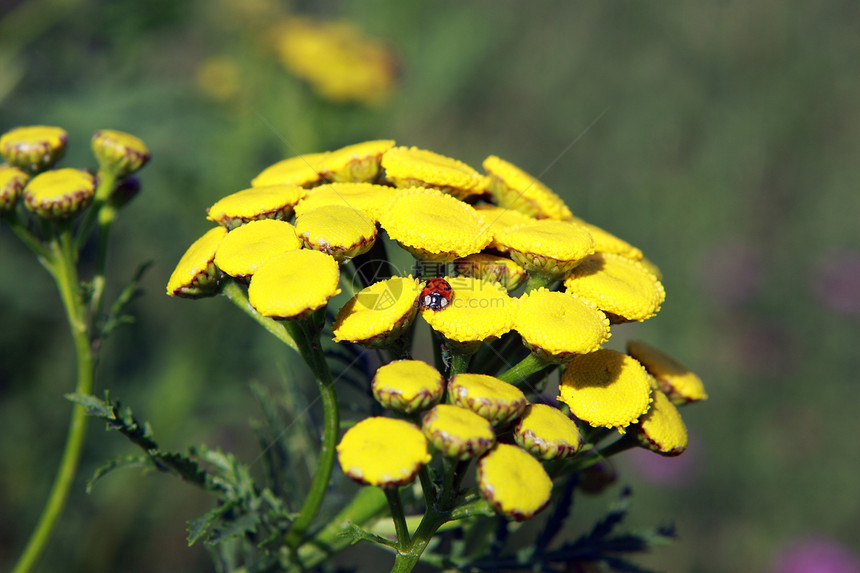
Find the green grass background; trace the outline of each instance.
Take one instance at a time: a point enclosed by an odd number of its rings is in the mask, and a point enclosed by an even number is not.
[[[527,2],[501,1],[402,3],[391,0],[306,2],[280,6],[284,11],[347,20],[391,44],[402,69],[396,94],[378,110],[323,102],[281,67],[264,43],[260,20],[243,14],[238,1],[31,0],[0,5],[0,130],[31,124],[63,125],[71,135],[64,166],[93,167],[88,137],[100,127],[130,131],[148,143],[154,158],[141,174],[144,189],[116,224],[109,268],[115,290],[143,259],[154,263],[144,280],[145,295],[132,306],[138,322],[114,335],[105,346],[98,382],[152,423],[163,446],[179,449],[201,441],[231,449],[248,462],[258,455],[246,421],[257,413],[248,382],[275,387],[284,379],[304,378],[306,372],[225,300],[174,300],[163,295],[167,278],[186,247],[209,227],[203,210],[220,197],[241,189],[264,167],[280,158],[375,138],[391,138],[461,159],[476,167],[494,153],[537,175],[568,202],[574,213],[636,244],[663,270],[668,297],[661,314],[643,324],[614,329],[613,346],[632,336],[649,341],[678,358],[704,378],[711,400],[682,411],[693,438],[690,451],[677,460],[674,483],[651,479],[646,469],[665,461],[635,457],[619,464],[622,482],[635,488],[630,527],[675,522],[681,539],[639,562],[669,572],[767,571],[780,552],[810,536],[828,537],[856,554],[860,520],[860,447],[860,379],[860,262],[860,5],[851,0],[820,2]],[[62,446],[71,405],[62,396],[74,387],[72,346],[53,285],[30,254],[4,226],[0,232],[0,570],[13,564],[43,504]],[[125,440],[92,424],[78,486],[39,571],[211,571],[204,548],[184,546],[184,522],[209,508],[208,498],[174,479],[129,471],[106,478],[88,497],[83,486],[90,472],[111,455],[132,452]],[[209,58],[226,56],[240,63],[241,97],[226,105],[204,97],[193,80],[196,69]],[[368,571],[384,570],[390,558],[366,546],[352,552]],[[588,525],[573,519],[570,532]]]

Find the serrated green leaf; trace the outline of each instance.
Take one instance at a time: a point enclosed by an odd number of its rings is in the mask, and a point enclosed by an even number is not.
[[[80,405],[84,408],[88,416],[112,420],[114,417],[112,405],[93,396],[77,393],[69,393],[64,395],[67,399]]]
[[[109,473],[117,469],[133,467],[138,467],[153,468],[152,460],[147,455],[127,455],[115,458],[98,467],[94,472],[92,476],[88,481],[86,487],[87,494],[91,493],[92,489],[96,482]]]
[[[257,526],[259,522],[259,517],[253,513],[247,513],[239,516],[227,522],[225,526],[214,531],[213,535],[206,541],[206,545],[217,545],[234,538],[249,533],[256,533]]]
[[[202,516],[188,521],[188,538],[188,545],[191,546],[208,532],[213,523],[233,507],[233,503],[227,503],[218,507],[214,508]]]

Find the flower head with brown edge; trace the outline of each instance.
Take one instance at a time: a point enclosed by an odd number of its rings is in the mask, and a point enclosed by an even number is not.
[[[338,460],[345,474],[355,481],[384,488],[404,485],[412,482],[420,468],[431,460],[426,437],[416,425],[405,421],[382,417],[369,417],[357,423],[345,433],[337,447]]]
[[[511,258],[525,268],[529,273],[557,277],[561,277],[569,272],[586,257],[594,252],[594,243],[590,234],[581,226],[575,223],[564,221],[539,220],[531,223],[499,230],[495,236],[495,241],[507,249]]]
[[[637,439],[641,446],[664,456],[678,456],[686,450],[688,443],[688,433],[680,413],[677,408],[664,393],[659,390],[655,390],[653,403],[648,411],[642,418],[639,423],[631,428],[631,432]]]
[[[102,170],[110,172],[120,178],[128,176],[143,167],[149,160],[151,156],[150,151],[141,139],[124,132],[113,130],[98,130],[93,135],[91,145],[94,153]]]
[[[306,212],[327,205],[333,205],[346,206],[362,212],[369,218],[376,221],[379,213],[385,206],[389,204],[396,192],[394,188],[386,186],[367,183],[332,183],[317,186],[308,191],[307,195],[299,202],[295,209],[296,215],[301,215]]]
[[[636,422],[649,408],[651,401],[651,377],[638,362],[625,354],[610,349],[603,349],[574,357],[567,365],[561,377],[559,400],[568,405],[572,414],[581,420],[595,427],[617,428],[621,433],[628,426]]]
[[[48,218],[68,218],[78,213],[92,201],[95,193],[95,178],[89,173],[83,170],[71,168],[64,168],[41,173],[29,180],[23,191],[23,197],[27,208],[41,217]]]
[[[399,192],[379,215],[379,221],[390,237],[420,260],[449,261],[481,251],[490,241],[492,237],[487,231],[482,219],[472,206],[434,189],[412,188]]]
[[[488,189],[499,206],[516,210],[534,217],[561,220],[570,219],[572,215],[571,211],[559,197],[547,187],[532,176],[514,165],[495,156],[490,156],[484,161],[483,166],[489,177]]]
[[[219,244],[227,234],[227,230],[220,226],[209,230],[191,245],[188,250],[184,253],[168,281],[167,288],[167,295],[191,298],[197,298],[214,294],[217,289],[220,273],[214,262],[215,254]]]
[[[225,227],[229,230],[251,221],[263,219],[275,219],[288,221],[291,217],[295,206],[305,195],[307,190],[299,186],[290,184],[275,185],[254,187],[231,194],[221,199],[207,209],[207,218]]]
[[[454,405],[438,404],[422,416],[422,429],[431,444],[445,456],[461,460],[465,460],[481,456],[495,444],[495,434],[492,427],[487,419],[467,409]]]
[[[536,457],[542,460],[552,460],[570,456],[578,452],[582,445],[582,437],[575,423],[561,411],[551,406],[543,404],[530,404],[516,425],[513,433],[516,443],[521,447]]]
[[[273,219],[252,221],[229,232],[218,247],[215,258],[215,264],[225,273],[235,278],[246,279],[255,273],[261,265],[274,256],[289,251],[301,249],[301,242],[296,235],[295,228],[289,222]]]
[[[644,257],[642,251],[598,226],[592,224],[575,217],[569,220],[578,224],[584,227],[591,235],[594,241],[595,249],[595,253],[614,253],[635,260],[640,260]]]
[[[449,381],[448,388],[449,400],[454,404],[470,410],[485,418],[494,425],[503,425],[519,417],[527,407],[527,400],[523,392],[511,384],[489,375],[472,373],[459,373]]]
[[[432,366],[421,360],[395,360],[378,368],[371,383],[372,392],[377,401],[386,408],[406,413],[420,412],[436,404],[441,398],[445,388],[444,380],[441,374]]]
[[[514,328],[521,336],[525,345],[542,359],[551,362],[564,362],[579,354],[589,353],[598,349],[610,336],[609,321],[604,314],[591,303],[566,293],[556,292],[541,288],[520,297]]]
[[[522,284],[527,277],[525,270],[518,264],[508,258],[484,253],[476,253],[454,261],[454,268],[457,275],[486,280],[500,285],[508,291],[514,290]]]
[[[301,319],[326,304],[330,298],[340,293],[339,285],[339,268],[337,263],[332,257],[318,251],[302,249],[283,253],[270,258],[258,268],[251,280],[248,290],[249,303],[262,315],[278,319]]]
[[[0,155],[10,164],[18,167],[32,174],[37,173],[49,168],[64,155],[68,139],[68,133],[62,128],[50,126],[26,126],[12,129],[0,136]]]
[[[321,172],[326,179],[337,182],[368,182],[376,180],[380,171],[380,163],[383,155],[394,146],[395,140],[373,140],[347,146],[331,152],[321,166]]]
[[[638,262],[620,255],[609,253],[598,253],[588,257],[572,270],[564,282],[566,291],[577,296],[590,301],[607,314],[612,323],[646,320],[658,312],[665,298],[665,291],[661,283],[642,265]]]
[[[388,151],[383,155],[381,163],[387,181],[400,188],[421,187],[438,189],[459,199],[463,199],[469,196],[483,193],[486,188],[486,178],[463,162],[429,151],[413,147],[397,147]]]
[[[700,378],[674,359],[655,348],[641,341],[628,341],[627,346],[627,353],[641,363],[657,382],[659,389],[666,393],[672,402],[678,405],[707,399],[708,395]]]
[[[329,254],[339,262],[343,262],[368,251],[373,245],[377,237],[377,229],[375,221],[362,212],[347,206],[337,205],[327,205],[305,212],[297,217],[295,227],[296,233],[306,247]]]
[[[28,174],[22,170],[9,164],[2,164],[0,167],[0,212],[12,209],[16,203],[29,178]]]
[[[291,184],[306,187],[312,187],[322,181],[321,166],[329,156],[329,152],[312,153],[289,158],[278,162],[266,168],[250,182],[253,187],[259,187],[275,185]]]
[[[500,443],[479,460],[477,467],[477,479],[481,494],[502,514],[518,521],[530,519],[550,502],[552,487],[552,481],[539,461],[517,446]]]
[[[407,277],[396,277],[375,283],[360,291],[339,310],[332,327],[335,342],[347,340],[371,348],[382,348],[390,346],[403,335],[415,319],[417,312],[416,300],[422,289],[421,282],[409,276]]]
[[[501,253],[508,253],[507,247],[496,240],[495,236],[500,230],[538,221],[538,219],[512,209],[508,209],[484,203],[481,203],[475,206],[476,211],[482,216],[489,230],[493,237],[489,247]]]

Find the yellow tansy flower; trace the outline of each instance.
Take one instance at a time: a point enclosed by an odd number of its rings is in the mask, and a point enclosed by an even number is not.
[[[577,266],[564,281],[566,291],[592,302],[609,316],[611,322],[616,323],[631,321],[642,321],[656,314],[665,299],[665,291],[661,283],[643,266],[638,262],[623,256],[610,253],[598,253],[588,257]]]
[[[252,278],[248,290],[249,303],[262,315],[280,319],[292,319],[301,318],[320,307],[325,306],[330,298],[340,293],[339,285],[339,267],[333,258],[318,251],[301,249],[287,252],[270,258],[257,269]]]
[[[514,209],[537,218],[545,218],[561,220],[569,219],[573,216],[570,210],[559,197],[543,184],[527,173],[514,165],[495,156],[490,156],[484,161],[483,166],[489,176],[489,190],[496,201],[501,207]]]
[[[65,168],[44,172],[34,177],[28,182],[23,191],[23,197],[27,208],[43,218],[67,218],[77,213],[92,201],[95,191],[95,178],[83,169]]]
[[[610,337],[609,322],[605,315],[592,304],[569,294],[550,291],[544,288],[540,288],[520,297],[514,328],[522,337],[524,344],[542,359],[552,362],[563,362],[578,354],[593,352]]]
[[[540,462],[517,446],[505,444],[497,444],[495,448],[479,460],[477,468],[479,486],[482,496],[495,506],[500,513],[519,521],[530,519],[548,504],[551,496],[552,482]]]
[[[495,236],[500,230],[534,222],[539,220],[514,209],[503,208],[493,205],[483,203],[475,206],[475,208],[482,217],[490,232],[494,237],[489,246],[494,249],[502,253],[507,253],[507,247],[496,240]]]
[[[99,163],[101,169],[113,173],[118,177],[125,177],[138,170],[148,162],[151,155],[149,150],[142,140],[130,134],[115,130],[99,130],[94,133],[91,143],[92,149]]]
[[[304,187],[311,187],[322,181],[321,167],[325,160],[329,157],[330,153],[311,153],[290,158],[280,161],[264,169],[251,183],[253,187],[288,184],[298,185]]]
[[[27,183],[29,176],[19,168],[3,163],[0,167],[0,211],[10,210],[16,203],[21,191]]]
[[[387,408],[407,413],[419,412],[428,408],[440,400],[445,388],[444,380],[441,374],[432,366],[420,360],[395,360],[377,369],[371,384],[373,394],[379,403]]]
[[[533,455],[543,460],[549,460],[562,458],[575,454],[582,447],[582,437],[575,423],[561,411],[551,406],[543,404],[530,404],[515,427],[513,434],[515,440],[518,445]]]
[[[381,417],[371,417],[359,422],[345,433],[337,447],[338,459],[345,474],[358,482],[381,487],[390,487],[404,485],[413,481],[419,469],[431,459],[426,438],[418,427],[406,421]]]
[[[641,250],[603,229],[597,226],[575,217],[570,220],[584,227],[591,235],[594,241],[595,248],[595,252],[600,253],[612,253],[624,256],[631,259],[640,260],[644,257]]]
[[[422,289],[422,285],[417,279],[409,277],[396,277],[375,283],[359,292],[340,309],[333,324],[334,341],[339,342],[345,340],[373,348],[389,346],[402,335],[411,324],[417,313],[416,300]]]
[[[483,417],[467,409],[452,405],[439,404],[423,415],[422,422],[422,430],[432,445],[445,456],[463,460],[474,458],[483,454],[495,444],[495,434],[489,421]]]
[[[450,380],[448,387],[449,400],[454,404],[473,411],[487,420],[494,425],[501,425],[517,418],[522,414],[526,407],[527,401],[523,392],[511,384],[489,375],[473,373],[459,373]]]
[[[388,151],[383,155],[381,164],[385,174],[385,179],[399,188],[422,187],[439,189],[459,199],[484,192],[486,188],[486,178],[463,162],[429,151],[413,147],[397,147]]]
[[[217,288],[217,281],[220,274],[214,263],[215,254],[219,244],[227,234],[227,230],[220,226],[211,229],[191,245],[188,250],[184,253],[168,281],[167,288],[167,295],[194,298],[213,294]]]
[[[380,162],[384,154],[395,145],[394,140],[374,140],[347,146],[331,152],[323,163],[321,173],[329,180],[340,182],[367,182],[376,180],[380,170]]]
[[[215,264],[225,273],[236,278],[245,279],[254,274],[261,265],[275,255],[300,248],[301,242],[296,235],[294,227],[289,222],[272,219],[263,219],[250,222],[229,232],[220,244],[216,253]]]
[[[677,361],[653,347],[641,341],[630,341],[627,345],[627,353],[640,362],[645,368],[657,381],[660,389],[676,404],[688,403],[707,399],[708,397],[701,379]]]
[[[574,357],[568,364],[561,377],[559,400],[568,405],[573,415],[592,426],[601,426],[620,430],[637,421],[648,409],[651,402],[651,384],[650,377],[643,367],[634,359],[622,353],[607,348],[590,353]]]
[[[569,272],[583,259],[594,252],[594,243],[590,234],[581,226],[573,222],[541,220],[535,222],[499,230],[495,236],[496,242],[506,248],[513,259],[531,273],[559,277]]]
[[[665,456],[678,456],[686,450],[688,443],[688,433],[679,411],[676,407],[662,391],[654,390],[654,403],[637,426],[632,429],[641,446]]]
[[[297,217],[295,227],[296,233],[306,247],[321,251],[330,255],[341,263],[370,250],[377,237],[377,229],[375,221],[362,212],[347,206],[337,205],[325,205],[313,210],[307,211]]]
[[[500,337],[513,327],[516,312],[517,300],[509,296],[504,288],[497,284],[484,280],[467,277],[444,277],[451,286],[453,293],[453,300],[441,312],[424,307],[421,312],[423,318],[434,330],[463,352],[473,351],[484,341]]]
[[[487,280],[500,285],[508,291],[512,291],[521,285],[527,277],[525,270],[518,264],[507,258],[485,253],[476,253],[454,261],[454,267],[457,275]]]
[[[295,209],[296,215],[301,215],[306,212],[325,205],[337,205],[349,207],[362,212],[375,221],[377,220],[380,210],[389,204],[397,191],[391,187],[367,183],[332,183],[317,186],[308,191],[307,195],[299,202]]]
[[[481,251],[491,241],[491,235],[487,231],[480,216],[471,206],[435,189],[413,188],[399,192],[387,207],[379,215],[379,221],[390,237],[412,253],[415,257],[424,260],[449,261]]]
[[[62,128],[50,126],[26,126],[12,129],[0,136],[0,154],[9,163],[31,173],[37,173],[49,168],[64,154],[68,140],[68,133]]]
[[[207,218],[229,229],[237,227],[252,220],[267,219],[289,220],[292,214],[294,206],[300,201],[307,191],[302,187],[291,184],[274,185],[253,187],[224,197],[207,209]]]

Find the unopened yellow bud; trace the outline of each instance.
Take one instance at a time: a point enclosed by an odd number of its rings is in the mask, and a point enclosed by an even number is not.
[[[92,140],[92,149],[99,163],[101,170],[108,171],[121,178],[131,174],[138,170],[146,164],[150,158],[150,153],[143,141],[134,136],[120,131],[110,130],[99,130],[94,133]]]
[[[0,166],[0,211],[4,211],[12,209],[17,201],[21,191],[28,181],[29,177],[25,172],[14,166],[4,164]]]
[[[68,133],[61,128],[48,126],[30,126],[16,128],[7,132],[0,137],[0,153],[7,162],[31,173],[38,173],[49,168],[64,154],[68,139]]]
[[[65,168],[42,173],[33,178],[22,191],[27,208],[41,217],[50,218],[67,218],[72,216],[89,204],[95,194],[95,178],[86,171],[70,168]]]

